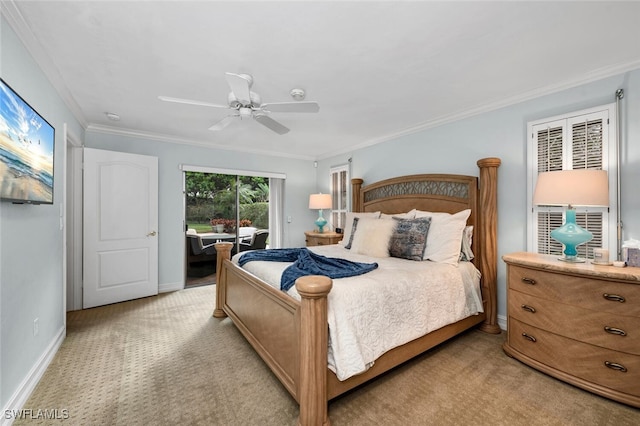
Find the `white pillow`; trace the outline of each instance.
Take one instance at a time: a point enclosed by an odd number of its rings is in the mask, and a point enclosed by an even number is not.
[[[373,218],[377,219],[380,215],[380,211],[376,212],[365,213],[359,212],[346,212],[345,227],[343,233],[343,238],[339,244],[346,246],[349,244],[351,236],[353,225],[353,219],[357,217],[359,218],[362,217]]]
[[[381,213],[380,218],[383,219],[391,219],[394,217],[401,219],[413,219],[415,214],[415,210],[406,213],[390,214]]]
[[[466,225],[466,222],[471,212],[470,208],[454,214],[439,212],[435,212],[415,211],[415,218],[428,217],[432,218],[427,239],[427,243],[423,259],[442,263],[457,264],[459,260],[463,231]]]
[[[351,251],[357,253],[374,257],[389,257],[389,245],[392,235],[397,224],[397,221],[388,219],[358,218],[358,224],[353,234],[353,238],[351,246]]]

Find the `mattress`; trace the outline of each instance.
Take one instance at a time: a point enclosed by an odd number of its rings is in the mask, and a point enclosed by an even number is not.
[[[329,351],[328,364],[340,381],[368,370],[381,355],[392,349],[447,325],[483,311],[480,287],[480,273],[471,262],[460,262],[456,265],[424,261],[416,261],[394,258],[374,258],[354,253],[340,245],[309,247],[313,252],[330,257],[339,257],[358,262],[377,262],[379,266],[376,270],[359,276],[333,280],[333,287],[328,296]],[[291,263],[282,262],[250,261],[242,267],[275,288],[280,289],[280,275]],[[301,299],[294,286],[287,292],[292,298]],[[233,256],[235,263],[242,253]]]

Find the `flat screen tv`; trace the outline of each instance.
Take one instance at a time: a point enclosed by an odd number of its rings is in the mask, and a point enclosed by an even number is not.
[[[48,204],[53,204],[54,164],[54,151],[55,129],[10,87],[4,80],[0,79],[0,199],[11,201],[15,203]]]

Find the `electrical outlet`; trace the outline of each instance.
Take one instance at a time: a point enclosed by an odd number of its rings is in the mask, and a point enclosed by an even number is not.
[[[33,324],[33,333],[34,337],[38,335],[39,331],[39,318],[35,318]]]
[[[292,222],[292,218],[293,217],[289,216],[287,218],[287,223],[291,223]]]

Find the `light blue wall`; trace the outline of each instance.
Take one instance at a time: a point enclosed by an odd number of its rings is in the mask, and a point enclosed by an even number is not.
[[[284,246],[304,246],[304,231],[312,228],[315,218],[314,213],[308,209],[308,195],[315,190],[316,176],[312,161],[282,158],[251,154],[240,154],[236,152],[160,142],[156,141],[88,131],[86,135],[85,146],[94,148],[154,156],[159,158],[159,283],[161,287],[173,287],[184,280],[183,272],[184,252],[184,237],[183,220],[184,216],[183,185],[183,173],[180,168],[180,164],[218,168],[281,173],[286,174],[285,191],[285,216],[291,216],[293,222],[285,224]]]
[[[0,405],[5,407],[29,372],[64,330],[63,273],[63,232],[60,228],[60,215],[63,198],[63,173],[65,141],[63,137],[63,124],[67,123],[71,131],[79,137],[83,137],[83,130],[7,23],[2,19],[0,23],[0,73],[5,81],[56,128],[54,160],[54,205],[18,205],[4,202],[0,204]],[[35,318],[39,319],[39,336],[33,337],[33,323]]]
[[[615,102],[615,91],[620,88],[624,89],[625,95],[622,104],[623,127],[622,132],[622,217],[624,225],[624,239],[635,238],[640,240],[640,195],[636,188],[640,178],[640,91],[640,69],[625,74],[605,79],[441,126],[320,161],[318,168],[318,188],[327,192],[329,184],[328,177],[329,167],[346,163],[348,158],[352,158],[352,177],[362,177],[366,183],[400,175],[419,173],[454,173],[478,175],[476,160],[485,157],[500,157],[503,163],[498,171],[498,202],[499,206],[498,229],[498,256],[527,249],[526,235],[527,203],[526,181],[527,177],[526,125],[530,121]],[[506,268],[500,260],[498,267],[498,314],[504,317],[506,313]]]

